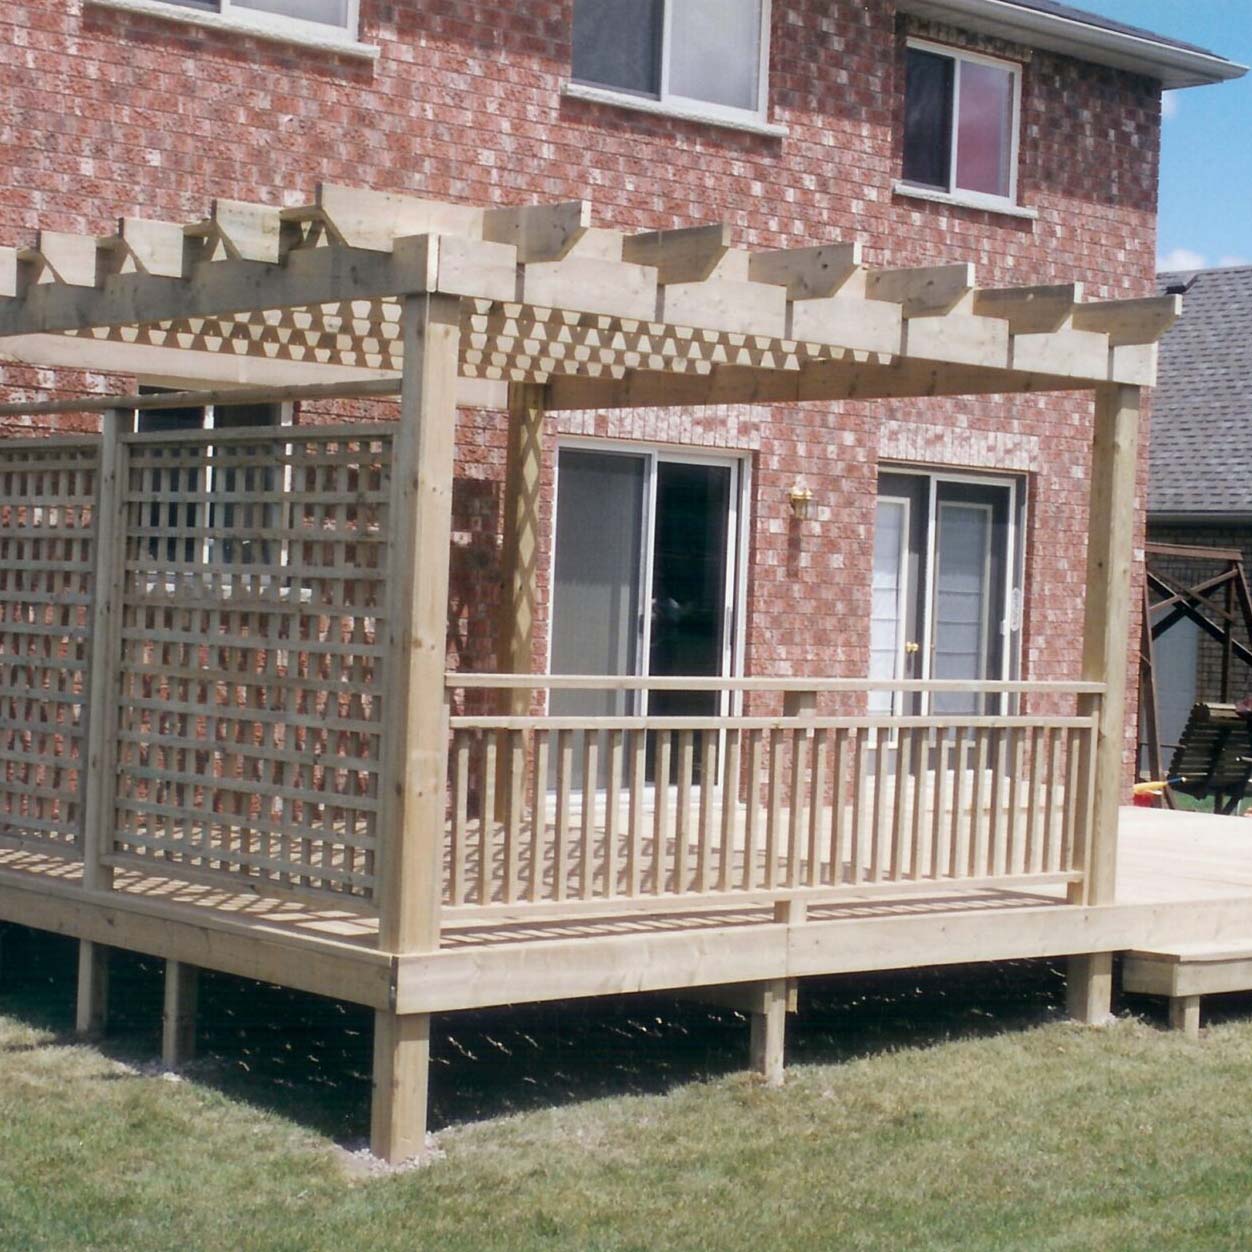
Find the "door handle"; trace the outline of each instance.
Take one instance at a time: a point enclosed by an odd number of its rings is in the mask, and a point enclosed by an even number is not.
[[[920,652],[920,643],[910,641],[905,643],[904,650],[907,655],[914,655]]]

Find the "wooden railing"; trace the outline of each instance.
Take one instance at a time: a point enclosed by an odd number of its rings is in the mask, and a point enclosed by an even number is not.
[[[727,692],[776,705],[784,692],[786,713],[691,717],[454,714],[450,719],[449,812],[444,901],[448,916],[503,908],[566,907],[645,901],[685,906],[703,898],[760,899],[903,887],[907,884],[1080,881],[1084,870],[1100,686],[1080,683],[873,683],[864,680],[656,679],[451,675],[450,691],[667,690]],[[887,716],[822,714],[818,702],[828,696],[863,705],[869,691],[897,691],[924,700],[956,693],[1000,702],[1075,707],[1069,712]]]

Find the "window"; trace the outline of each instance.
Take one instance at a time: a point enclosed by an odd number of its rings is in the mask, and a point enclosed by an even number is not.
[[[906,185],[924,188],[976,203],[1009,204],[1015,203],[1018,124],[1020,101],[1020,66],[922,43],[910,41],[907,51],[903,175]]]
[[[164,0],[168,4],[213,13],[269,28],[285,26],[332,28],[356,37],[358,0]]]
[[[697,110],[712,117],[762,119],[765,109],[768,45],[768,0],[574,0],[572,75],[574,82],[676,107],[675,111]]]

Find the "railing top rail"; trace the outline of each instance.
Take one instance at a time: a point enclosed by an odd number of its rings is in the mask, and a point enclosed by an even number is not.
[[[18,437],[0,436],[0,450],[7,451],[28,452],[43,449],[64,451],[69,450],[96,450],[100,444],[100,434],[87,432],[77,435],[71,435],[40,437],[22,436]]]
[[[1092,729],[1097,723],[1096,716],[990,716],[968,715],[825,717],[803,715],[795,717],[702,717],[560,716],[458,715],[448,719],[452,730],[544,731],[718,731],[723,730],[772,731],[866,729],[894,731],[902,729],[946,730],[1067,729]]]
[[[396,423],[340,423],[333,425],[244,427],[208,430],[126,433],[120,436],[121,443],[139,446],[154,444],[218,445],[245,443],[270,444],[279,443],[324,442],[342,439],[358,442],[373,439],[394,437],[397,431]]]
[[[797,677],[689,677],[505,674],[448,672],[445,680],[449,690],[489,689],[496,690],[649,690],[776,692],[872,692],[996,694],[1103,695],[1106,689],[1105,683],[1078,681],[971,681],[949,680],[891,680]]]

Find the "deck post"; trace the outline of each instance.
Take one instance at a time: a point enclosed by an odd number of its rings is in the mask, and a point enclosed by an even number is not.
[[[162,1065],[167,1070],[177,1070],[194,1058],[196,1041],[196,1015],[198,996],[199,969],[168,958],[165,965],[162,1043]]]
[[[542,468],[542,446],[546,387],[534,384],[511,384],[509,391],[509,424],[504,506],[501,595],[497,642],[497,670],[502,673],[531,673],[538,588],[539,502]],[[531,691],[515,690],[507,693],[508,712],[524,716],[530,705]]]
[[[1189,1038],[1199,1038],[1201,997],[1197,995],[1170,996],[1169,1003],[1169,1022],[1171,1030],[1182,1031]]]
[[[89,891],[106,891],[112,888],[113,870],[102,861],[113,848],[116,741],[120,659],[120,605],[122,589],[124,527],[120,509],[124,488],[126,446],[120,441],[133,419],[130,410],[113,408],[103,412],[101,423],[100,457],[94,513],[94,580],[86,708],[87,716],[82,829],[83,887]]]
[[[784,1082],[785,1044],[785,1027],[788,1002],[788,983],[786,979],[774,979],[761,984],[762,999],[759,1011],[753,1011],[750,1016],[750,1064],[752,1071],[761,1076],[768,1087],[781,1087]]]
[[[1078,862],[1085,868],[1083,881],[1071,894],[1071,901],[1095,906],[1114,900],[1117,862],[1118,812],[1124,786],[1125,718],[1135,520],[1135,498],[1141,394],[1138,387],[1109,385],[1096,389],[1089,498],[1088,547],[1084,618],[1082,679],[1105,685],[1105,694],[1097,703],[1085,698],[1080,703],[1081,713],[1099,712],[1090,815],[1079,835]],[[1111,955],[1103,952],[1070,959],[1070,1015],[1089,1024],[1108,1019],[1111,1002]]]
[[[380,949],[399,955],[436,950],[440,938],[448,726],[445,687],[451,510],[456,413],[455,390],[459,364],[460,302],[454,297],[427,294],[405,297],[403,311],[404,364],[400,416],[393,453],[388,589],[387,658],[377,884]],[[376,1013],[371,1143],[375,1154],[393,1163],[422,1150],[425,1143],[430,1016],[404,1015],[381,1009]]]
[[[108,963],[109,949],[104,945],[89,940],[79,940],[75,1031],[79,1036],[92,1037],[103,1034],[107,1024],[108,1006]]]

